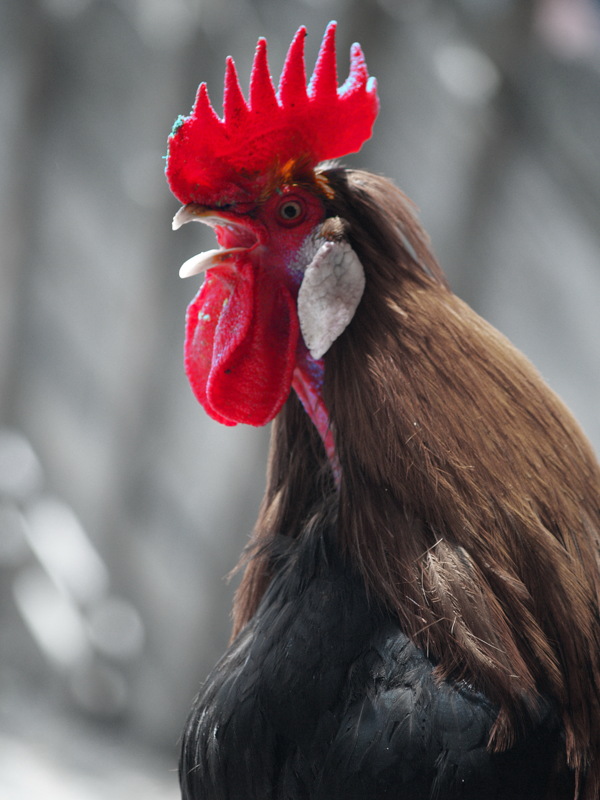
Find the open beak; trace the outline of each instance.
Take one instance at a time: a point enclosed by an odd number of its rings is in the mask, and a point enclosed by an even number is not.
[[[258,239],[249,227],[238,221],[233,214],[218,211],[195,203],[191,203],[180,208],[173,218],[172,227],[175,231],[188,222],[195,221],[206,224],[216,230],[219,243],[224,242],[225,246],[197,254],[184,262],[179,271],[179,277],[186,278],[204,272],[242,254],[247,253],[256,247],[258,243]]]

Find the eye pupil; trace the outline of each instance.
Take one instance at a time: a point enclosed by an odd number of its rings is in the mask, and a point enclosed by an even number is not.
[[[293,201],[288,201],[281,206],[280,210],[280,214],[281,218],[287,221],[291,221],[296,219],[301,216],[302,212],[302,207],[299,202]]]

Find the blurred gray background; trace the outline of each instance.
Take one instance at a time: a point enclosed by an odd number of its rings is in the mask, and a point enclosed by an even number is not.
[[[379,79],[382,108],[373,140],[346,162],[389,175],[414,199],[454,288],[525,351],[573,410],[598,450],[600,437],[600,3],[586,0],[119,0],[2,0],[0,6],[0,796],[4,800],[115,800],[177,798],[177,740],[196,688],[227,643],[232,586],[224,581],[252,526],[262,491],[268,430],[221,427],[208,419],[192,397],[182,370],[183,314],[199,283],[177,278],[179,264],[214,241],[196,225],[173,235],[169,223],[178,206],[162,177],[166,139],[176,115],[189,112],[198,82],[207,79],[214,104],[220,110],[224,60],[231,53],[246,83],[256,38],[268,37],[272,71],[277,80],[287,46],[300,23],[308,25],[307,64],[311,70],[327,21],[337,18],[340,79],[346,78],[350,43],[361,40],[371,72]]]

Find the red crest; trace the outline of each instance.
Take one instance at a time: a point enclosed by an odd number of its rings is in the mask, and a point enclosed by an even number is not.
[[[335,41],[336,24],[332,22],[327,27],[312,77],[307,88],[304,55],[305,28],[301,26],[291,43],[276,93],[269,71],[266,39],[259,39],[252,68],[248,103],[242,93],[233,59],[227,58],[222,120],[211,105],[205,82],[201,84],[190,116],[178,119],[169,138],[166,173],[170,188],[180,201],[209,204],[218,197],[219,204],[249,201],[267,184],[269,175],[293,161],[312,167],[322,161],[356,152],[369,137],[379,108],[375,79],[369,77],[360,45],[354,44],[351,49],[349,77],[338,89]]]

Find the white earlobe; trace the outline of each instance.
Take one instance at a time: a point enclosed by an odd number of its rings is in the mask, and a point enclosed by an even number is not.
[[[297,304],[300,327],[304,341],[313,359],[320,359],[350,323],[362,296],[365,284],[364,270],[356,254],[348,243],[343,241],[326,241],[320,246],[305,272],[299,291]]]

